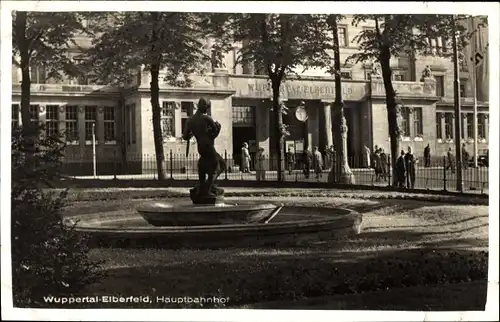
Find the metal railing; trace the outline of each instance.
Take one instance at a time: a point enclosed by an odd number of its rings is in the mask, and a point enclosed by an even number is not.
[[[94,166],[92,159],[80,157],[74,155],[65,157],[62,171],[64,175],[81,179],[105,179],[145,180],[158,178],[155,155],[128,155],[124,158],[120,157],[97,157],[96,164],[96,177],[93,176]],[[415,167],[414,177],[406,174],[400,185],[403,188],[408,188],[452,191],[456,191],[456,177],[458,169],[455,162],[450,163],[447,157],[435,157],[427,163],[421,157]],[[240,155],[233,156],[224,151],[222,155],[227,165],[218,180],[278,181],[276,156],[263,155],[258,161],[255,154],[249,159],[249,169],[243,169]],[[320,164],[312,160],[306,163],[301,155],[297,154],[292,158],[285,157],[283,161],[283,180],[290,182],[328,182],[329,171],[336,172],[340,171],[335,155],[323,157]],[[385,161],[380,162],[378,166],[370,164],[360,156],[350,157],[348,160],[356,185],[379,186],[394,186],[393,179],[394,175],[389,154]],[[170,152],[165,153],[163,164],[167,180],[198,180],[197,164],[199,156],[195,154],[187,156]],[[488,193],[488,167],[473,168],[468,162],[461,166],[463,185],[463,191],[483,193]]]

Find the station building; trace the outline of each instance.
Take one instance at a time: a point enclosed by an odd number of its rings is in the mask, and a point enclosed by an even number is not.
[[[48,132],[65,131],[68,143],[65,162],[78,164],[74,171],[92,174],[92,129],[95,124],[97,162],[116,161],[138,164],[134,172],[140,172],[146,159],[153,160],[154,145],[149,87],[150,74],[138,69],[134,82],[122,88],[89,84],[87,79],[68,79],[61,81],[46,79],[43,66],[33,66],[31,70],[31,100],[32,118],[45,123]],[[249,142],[251,154],[262,146],[266,155],[274,158],[275,135],[273,129],[272,96],[266,75],[250,64],[242,66],[235,65],[238,48],[236,44],[234,51],[225,54],[225,68],[213,68],[211,73],[192,76],[193,86],[189,88],[174,88],[160,81],[160,99],[165,153],[168,159],[170,152],[178,158],[184,156],[186,143],[180,139],[186,119],[194,113],[198,99],[203,96],[211,100],[210,114],[223,125],[215,146],[218,152],[237,162],[243,142]],[[454,125],[456,121],[453,105],[453,65],[450,59],[433,56],[402,57],[391,60],[394,85],[398,99],[402,106],[402,149],[410,145],[418,156],[422,156],[424,147],[430,143],[432,156],[442,157],[450,147],[454,147]],[[390,151],[385,95],[382,79],[372,73],[374,67],[370,64],[347,65],[342,64],[342,90],[348,130],[348,155],[355,168],[359,164],[364,145],[372,149],[376,145]],[[327,130],[331,123],[332,107],[335,97],[335,85],[333,77],[320,70],[308,70],[298,79],[289,79],[282,85],[281,96],[289,110],[283,119],[291,134],[286,138],[286,149],[291,148],[298,154],[306,145],[324,147],[332,143]],[[469,73],[465,64],[461,64],[460,77],[460,88],[462,99],[462,141],[472,147],[473,100]],[[353,39],[362,28],[372,28],[368,26],[352,27],[349,18],[339,26],[342,61],[357,50]],[[488,101],[478,101],[478,122],[479,150],[488,148]],[[12,124],[20,123],[21,72],[13,66]],[[304,100],[308,117],[305,124],[295,118],[295,108]],[[449,50],[441,39],[432,39],[430,51]],[[426,67],[432,71],[432,77],[422,78]]]

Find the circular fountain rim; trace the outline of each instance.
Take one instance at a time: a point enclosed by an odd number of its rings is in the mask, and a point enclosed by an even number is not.
[[[136,207],[136,210],[140,213],[189,213],[196,209],[196,212],[200,213],[209,212],[224,212],[230,210],[241,211],[245,211],[267,209],[274,208],[278,206],[270,203],[260,204],[241,204],[235,203],[233,204],[223,203],[212,205],[206,205],[186,204],[164,203],[158,202],[152,205],[146,204]]]
[[[265,230],[273,230],[283,228],[291,228],[295,227],[302,228],[338,223],[343,220],[348,219],[354,216],[359,217],[354,222],[361,221],[361,215],[359,212],[345,208],[329,208],[339,212],[334,216],[326,218],[276,222],[239,224],[208,225],[186,226],[160,226],[162,227],[152,226],[140,227],[129,229],[125,228],[103,227],[92,225],[77,225],[73,228],[77,231],[91,233],[109,233],[115,235],[137,235],[146,234],[163,235],[187,233],[220,232],[252,231]],[[84,214],[76,216],[72,216],[70,221],[64,223],[71,226],[73,219],[81,220],[87,217],[95,216],[97,214]],[[345,229],[353,225],[345,225]],[[126,221],[129,217],[122,219]],[[310,208],[308,207],[298,207],[301,208]],[[309,207],[312,208],[319,208],[317,207]]]

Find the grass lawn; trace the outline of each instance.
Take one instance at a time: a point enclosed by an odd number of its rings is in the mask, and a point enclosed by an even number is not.
[[[122,249],[100,248],[91,250],[92,258],[103,261],[109,276],[101,283],[82,290],[81,295],[99,295],[148,296],[154,299],[158,296],[228,297],[229,301],[222,307],[337,309],[444,310],[484,310],[486,294],[486,280],[484,276],[484,263],[488,244],[488,207],[477,205],[454,205],[436,202],[387,199],[369,200],[365,199],[324,197],[313,198],[281,197],[238,197],[237,200],[279,201],[291,205],[307,202],[324,206],[346,207],[363,213],[363,229],[361,234],[353,237],[314,243],[284,246],[279,248],[238,248],[215,250]],[[111,200],[104,202],[78,202],[67,208],[67,214],[98,213],[132,208],[146,200]],[[128,304],[124,307],[203,307],[198,304],[166,304],[154,301],[150,303]],[[449,280],[454,284],[442,283]]]

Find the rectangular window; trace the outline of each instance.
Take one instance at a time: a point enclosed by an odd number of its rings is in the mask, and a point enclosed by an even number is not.
[[[347,28],[348,27],[339,26],[338,28],[338,32],[339,46],[342,47],[348,47]]]
[[[397,74],[393,75],[394,81],[404,81],[404,75],[400,75]]]
[[[371,81],[372,70],[369,68],[365,68],[364,71],[364,79],[369,81],[370,79]]]
[[[401,109],[402,122],[401,125],[401,136],[404,137],[410,137],[410,111],[409,107],[403,106]]]
[[[104,138],[105,142],[111,142],[116,141],[115,120],[115,107],[113,106],[105,106],[104,109]]]
[[[348,80],[352,79],[352,73],[349,71],[341,71],[341,79],[345,79]]]
[[[31,83],[36,84],[45,84],[46,82],[46,71],[45,66],[41,65],[36,65],[38,66],[30,66],[30,79]]]
[[[47,105],[46,108],[46,132],[47,136],[59,136],[59,106],[57,105]]]
[[[437,139],[442,139],[443,135],[441,120],[442,118],[442,113],[438,112],[437,111],[435,120],[436,124],[436,135]]]
[[[33,122],[37,122],[39,119],[39,105],[30,105],[29,111],[30,113],[30,120]]]
[[[474,125],[473,121],[474,117],[474,114],[472,113],[468,113],[466,114],[467,122],[467,137],[470,138],[474,138],[474,132],[473,134]]]
[[[464,82],[462,80],[460,83],[460,97],[466,97],[466,84],[462,83]]]
[[[447,112],[449,113],[445,113],[445,137],[447,140],[450,139],[454,139],[454,132],[453,123],[454,113],[453,113]]]
[[[92,141],[94,135],[98,134],[97,133],[97,106],[85,106],[85,140],[88,141]],[[96,140],[97,142],[97,137]]]
[[[477,122],[478,130],[477,128],[478,134],[478,138],[481,139],[486,139],[486,128],[485,123],[486,125],[485,118],[485,114],[483,113],[478,113],[478,118]]]
[[[194,103],[192,102],[181,102],[181,129],[182,133],[184,133],[187,120],[193,115],[194,108]]]
[[[423,134],[423,123],[422,112],[422,108],[418,107],[416,108],[414,108],[413,117],[413,131],[414,131],[413,135],[416,136],[422,136]]]
[[[79,137],[78,124],[78,106],[66,106],[65,117],[65,121],[66,131],[65,133],[67,142],[72,142],[77,141]]]
[[[19,116],[20,106],[17,104],[12,104],[12,129],[13,129],[19,126]]]
[[[234,126],[251,126],[251,127],[255,125],[255,107],[251,106],[233,106],[232,109],[232,121]]]
[[[164,137],[175,137],[175,126],[174,120],[175,102],[171,101],[164,101],[162,104],[161,117],[162,133]]]
[[[434,76],[436,81],[436,96],[440,97],[444,97],[445,96],[444,89],[444,76],[440,75],[436,76]]]

